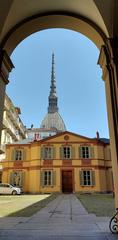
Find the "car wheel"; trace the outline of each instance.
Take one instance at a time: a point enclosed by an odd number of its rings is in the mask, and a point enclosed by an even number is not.
[[[13,190],[15,191],[12,191],[12,195],[17,195],[17,191]]]

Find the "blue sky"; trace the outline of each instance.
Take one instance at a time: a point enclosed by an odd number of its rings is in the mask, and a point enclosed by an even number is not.
[[[98,61],[99,51],[95,45],[87,38],[79,33],[73,31],[62,29],[51,29],[38,32],[30,36],[20,43],[14,51],[11,57],[15,67],[9,77],[10,83],[7,87],[7,93],[15,104],[21,108],[21,119],[28,129],[32,124],[36,127],[40,127],[41,122],[47,112],[48,103],[48,99],[50,88],[52,52],[54,51],[55,55],[55,66],[57,87],[57,91],[59,111],[65,123],[68,130],[89,137],[95,137],[97,131],[99,131],[101,137],[109,137],[107,118],[105,94],[105,86],[104,82],[101,78],[102,72],[97,62]]]

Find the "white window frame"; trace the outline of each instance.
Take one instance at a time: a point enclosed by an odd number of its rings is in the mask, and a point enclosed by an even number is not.
[[[19,161],[23,159],[23,150],[21,149],[16,149],[15,152],[15,161]]]
[[[44,147],[44,159],[52,159],[52,147],[46,147],[48,146]]]
[[[50,170],[45,170],[44,173],[44,186],[52,186],[53,176],[52,171]]]
[[[81,146],[81,157],[84,159],[89,159],[90,157],[90,146]]]
[[[92,184],[92,171],[90,170],[84,170],[82,171],[83,177],[83,185],[86,186],[91,186]]]
[[[62,150],[63,148],[63,159],[71,159],[71,147],[69,146],[63,146]]]

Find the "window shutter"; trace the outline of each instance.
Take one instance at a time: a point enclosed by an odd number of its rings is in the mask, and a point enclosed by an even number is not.
[[[83,186],[84,185],[83,172],[84,171],[79,171],[80,181],[80,185]]]
[[[79,150],[79,158],[82,158],[82,147],[80,145]]]
[[[15,160],[16,150],[14,149],[13,148],[12,153],[11,159],[12,158],[11,160],[14,161]]]
[[[14,173],[12,173],[14,172],[10,173],[10,177],[9,181],[11,185],[14,185]]]
[[[56,184],[56,171],[53,171],[52,174],[52,185],[55,186]]]
[[[26,158],[26,149],[23,149],[22,154],[22,160],[24,160],[25,162]]]
[[[63,147],[60,147],[60,159],[63,159],[64,158],[63,151]]]
[[[90,150],[90,158],[92,158],[93,160],[94,156],[94,147],[90,147],[89,152]]]
[[[95,171],[91,171],[91,181],[92,181],[91,185],[94,186],[95,186]]]
[[[44,185],[44,171],[40,171],[40,184],[42,188]]]
[[[75,157],[75,149],[72,145],[71,150],[71,158],[74,159]]]
[[[44,159],[45,157],[45,150],[44,146],[42,147],[41,148],[41,159]]]
[[[22,187],[23,189],[25,182],[25,172],[21,172],[19,173],[20,175],[20,187]]]
[[[52,158],[55,159],[56,157],[56,148],[54,146],[52,149],[53,155],[52,153]]]

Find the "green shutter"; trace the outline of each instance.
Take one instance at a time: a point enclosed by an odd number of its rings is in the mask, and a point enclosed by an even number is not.
[[[53,147],[51,147],[51,159],[53,159]]]
[[[64,158],[63,153],[63,147],[60,147],[60,159],[63,159]]]
[[[16,150],[14,149],[13,148],[12,153],[11,159],[12,158],[11,160],[14,161],[15,160]]]
[[[74,159],[75,159],[75,149],[72,145],[71,150],[71,158]]]
[[[90,158],[92,158],[93,160],[94,156],[94,147],[90,147],[89,152],[90,150]]]
[[[53,153],[52,158],[55,159],[56,157],[56,148],[54,147],[52,147],[52,151]]]
[[[41,147],[41,159],[44,159],[45,157],[45,147],[43,147],[45,146]]]
[[[14,185],[14,173],[12,173],[14,172],[10,173],[10,177],[9,181],[11,185]]]
[[[92,181],[91,185],[94,186],[95,186],[95,171],[91,171],[91,181]]]
[[[20,175],[20,187],[22,187],[23,188],[25,184],[25,172],[24,171],[19,173]]]
[[[79,150],[79,157],[81,160],[82,156],[82,147],[80,145]]]
[[[24,160],[25,162],[26,158],[26,149],[23,149],[22,154],[22,160]]]
[[[40,186],[43,187],[44,185],[44,171],[40,171]]]
[[[84,171],[79,171],[80,183],[81,187],[82,186],[84,185],[83,172]]]
[[[56,184],[56,171],[53,171],[52,174],[52,185],[55,186]]]

